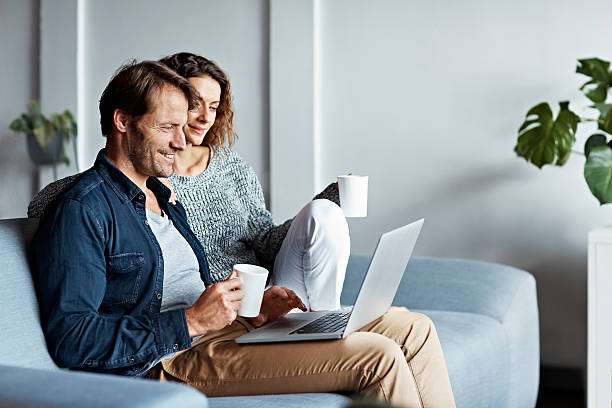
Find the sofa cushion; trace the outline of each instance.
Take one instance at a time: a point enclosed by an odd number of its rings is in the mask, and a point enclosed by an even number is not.
[[[212,398],[208,399],[210,408],[232,408],[236,407],[247,408],[285,408],[289,407],[312,408],[342,408],[348,406],[351,401],[348,397],[339,394],[323,393],[311,393],[309,394],[289,394],[269,395],[234,397]]]
[[[535,281],[532,275],[522,270],[510,266],[488,262],[469,260],[419,257],[413,257],[408,264],[394,300],[393,304],[406,306],[410,309],[445,310],[474,313],[489,316],[499,321],[503,321],[516,296],[522,285],[530,285],[535,293]],[[341,299],[342,304],[353,305],[369,264],[369,257],[361,255],[351,255],[348,266]]]
[[[26,254],[26,242],[29,242],[37,227],[37,220],[11,219],[0,221],[0,258],[3,282],[0,286],[0,299],[2,299],[2,311],[0,315],[0,330],[2,334],[0,342],[0,364],[46,369],[58,369],[48,353],[40,323],[38,304]]]
[[[490,317],[471,313],[413,309],[413,311],[425,314],[434,322],[443,349],[457,407],[500,407],[507,406],[510,375],[508,344],[503,324]]]

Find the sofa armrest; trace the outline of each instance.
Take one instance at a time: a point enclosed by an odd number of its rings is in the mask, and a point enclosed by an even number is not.
[[[88,407],[111,407],[115,408],[126,407],[169,407],[192,407],[207,408],[207,398],[197,390],[184,385],[173,383],[164,383],[138,378],[133,378],[104,374],[96,374],[62,370],[46,370],[0,365],[0,406],[17,408],[44,407],[57,408]]]
[[[487,262],[467,260],[436,258],[421,258],[417,257],[410,260],[393,303],[413,309],[426,310],[441,310],[479,314],[491,317],[501,322],[512,307],[524,294],[536,301],[536,291],[535,280],[532,275],[522,270],[509,266]],[[342,299],[342,304],[353,304],[369,263],[369,257],[360,255],[351,255],[347,271]]]

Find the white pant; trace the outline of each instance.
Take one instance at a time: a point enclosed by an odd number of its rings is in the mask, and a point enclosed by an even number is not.
[[[309,310],[332,310],[340,308],[340,298],[350,251],[350,242],[348,226],[342,210],[334,203],[328,200],[321,199],[311,201],[299,212],[293,221],[283,242],[275,261],[274,270],[271,284],[285,287],[294,290]]]

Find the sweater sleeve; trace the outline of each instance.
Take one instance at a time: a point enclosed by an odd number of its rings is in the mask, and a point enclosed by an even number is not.
[[[337,188],[337,183],[330,183],[325,189],[314,197],[314,199],[327,199],[333,202],[339,206],[340,206],[339,193],[338,186]]]
[[[69,185],[80,175],[76,174],[55,181],[49,184],[36,194],[29,204],[27,211],[28,218],[41,218],[47,206]]]

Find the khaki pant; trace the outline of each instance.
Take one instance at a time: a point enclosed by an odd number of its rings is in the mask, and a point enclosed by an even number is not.
[[[267,394],[322,392],[356,392],[385,400],[398,407],[455,407],[454,399],[443,355],[434,325],[427,316],[403,310],[392,309],[381,317],[344,339],[333,340],[243,345],[235,343],[234,339],[253,329],[244,319],[240,318],[227,328],[201,338],[189,349],[182,352],[153,369],[149,376],[164,381],[174,381],[183,382],[195,387],[210,397]]]

